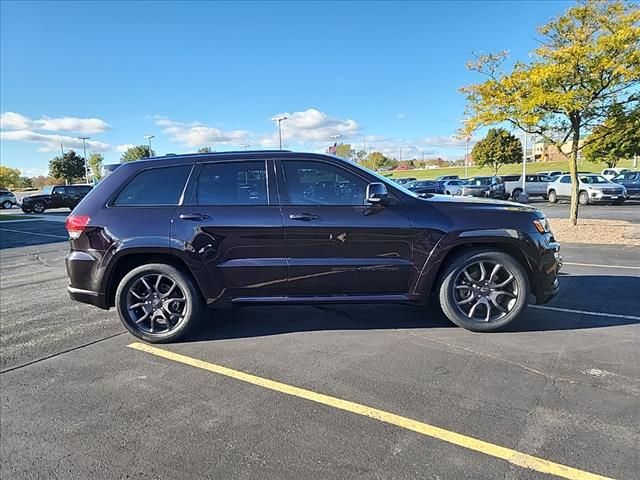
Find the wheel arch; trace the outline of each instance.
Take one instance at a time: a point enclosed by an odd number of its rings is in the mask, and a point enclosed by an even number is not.
[[[416,283],[415,288],[415,293],[422,293],[428,296],[435,293],[441,281],[443,273],[452,262],[461,255],[471,250],[499,251],[507,254],[514,258],[524,269],[527,275],[531,289],[534,284],[534,269],[532,264],[527,255],[519,245],[507,238],[495,237],[497,238],[488,238],[476,239],[465,241],[460,241],[452,245],[448,248],[432,254],[427,262],[432,264],[428,271],[424,271]]]

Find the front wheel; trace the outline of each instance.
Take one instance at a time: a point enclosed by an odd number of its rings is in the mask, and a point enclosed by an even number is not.
[[[550,190],[547,195],[549,203],[555,204],[556,202],[557,204],[557,195],[555,191],[556,190]]]
[[[520,188],[513,190],[512,196],[513,200],[517,202],[519,199],[522,192],[522,189],[518,189]]]
[[[12,202],[7,200],[2,203],[2,208],[5,209],[11,209],[13,205],[13,203]]]
[[[513,321],[525,307],[529,290],[527,274],[521,264],[508,254],[498,251],[473,249],[455,258],[448,266],[442,276],[439,293],[440,304],[444,314],[455,324],[469,330],[479,332],[492,332],[503,328]]]
[[[174,341],[183,336],[196,324],[204,307],[204,303],[190,276],[172,266],[164,264],[148,264],[134,269],[123,278],[118,287],[116,294],[116,307],[121,320],[127,330],[137,337],[151,343],[164,343]]]
[[[579,193],[579,195],[578,200],[580,205],[588,205],[589,203],[589,197],[587,192],[585,191],[583,191]]]
[[[43,202],[35,202],[33,205],[33,211],[38,214],[40,214],[44,212],[45,210],[45,206]]]

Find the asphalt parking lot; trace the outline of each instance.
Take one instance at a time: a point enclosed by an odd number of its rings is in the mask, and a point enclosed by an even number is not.
[[[252,307],[209,313],[201,329],[183,342],[147,350],[123,330],[114,311],[104,312],[68,300],[63,260],[68,246],[61,221],[0,222],[0,314],[1,479],[10,478],[444,478],[590,478],[589,473],[615,478],[638,478],[640,433],[640,247],[563,245],[564,265],[560,293],[548,306],[532,307],[506,332],[477,335],[453,326],[435,309],[395,305]]]

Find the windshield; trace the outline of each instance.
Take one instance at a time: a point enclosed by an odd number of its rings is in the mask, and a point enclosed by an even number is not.
[[[53,186],[45,186],[42,190],[42,192],[40,193],[49,195],[51,194],[53,190]]]
[[[588,176],[581,176],[580,179],[581,182],[587,184],[606,184],[611,183],[610,181],[603,177],[599,175],[592,175]]]

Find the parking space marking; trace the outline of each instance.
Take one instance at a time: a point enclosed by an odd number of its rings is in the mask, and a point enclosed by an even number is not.
[[[562,312],[565,313],[580,314],[613,318],[621,318],[631,320],[640,321],[640,317],[631,315],[617,314],[579,310],[564,308],[550,306],[540,305],[528,305],[529,308]]]
[[[15,230],[3,228],[0,228],[0,230],[5,231],[16,233],[22,233],[32,235],[36,235],[48,237],[69,239],[68,238],[67,236],[63,236],[50,234],[46,234],[37,232],[33,232],[21,230]]]
[[[204,361],[135,341],[127,347],[143,352],[251,384],[264,388],[370,418],[471,450],[504,460],[517,466],[567,479],[582,480],[608,479],[602,476],[553,462],[478,439],[375,408],[272,380]]]
[[[567,265],[585,267],[605,268],[622,269],[629,269],[640,270],[640,267],[634,266],[625,266],[611,265],[591,264],[581,263],[563,262],[563,265]]]

